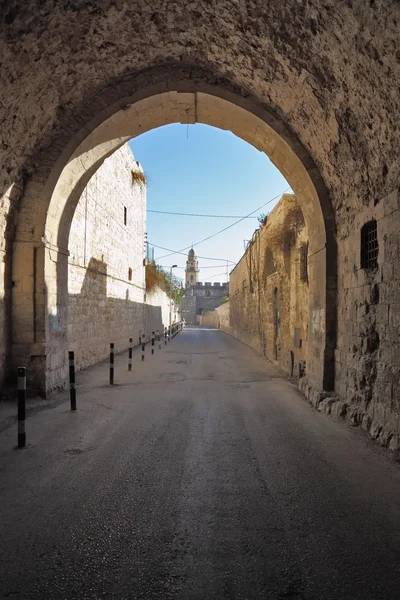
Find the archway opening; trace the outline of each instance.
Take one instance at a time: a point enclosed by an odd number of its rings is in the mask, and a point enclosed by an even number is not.
[[[23,200],[19,222],[20,233],[28,221],[32,247],[18,245],[14,254],[13,271],[17,284],[13,291],[13,320],[14,324],[13,361],[27,363],[39,389],[47,392],[63,385],[67,376],[68,270],[68,240],[72,219],[81,194],[90,179],[105,159],[130,139],[157,127],[170,123],[201,123],[228,130],[266,154],[287,180],[296,195],[309,231],[313,231],[308,251],[309,303],[309,340],[307,354],[307,374],[311,384],[317,388],[332,389],[336,322],[336,250],[334,221],[328,196],[321,177],[312,160],[283,124],[261,107],[241,97],[215,86],[199,86],[191,82],[183,88],[178,84],[166,92],[164,87],[142,90],[139,97],[121,99],[117,106],[108,107],[94,122],[85,124],[58,154],[39,190],[37,184],[28,186]]]

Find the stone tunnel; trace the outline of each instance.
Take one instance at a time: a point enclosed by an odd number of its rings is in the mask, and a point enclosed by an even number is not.
[[[202,123],[229,130],[266,154],[285,177],[298,197],[310,235],[309,342],[307,352],[307,381],[303,388],[309,395],[332,394],[350,407],[353,420],[368,427],[385,445],[399,446],[400,358],[398,347],[400,339],[400,162],[399,158],[400,98],[400,3],[386,0],[355,0],[339,4],[333,0],[249,2],[221,0],[130,2],[124,0],[20,2],[9,0],[1,7],[0,166],[1,177],[0,376],[4,383],[18,364],[25,364],[38,387],[47,393],[63,385],[67,375],[68,323],[67,257],[68,237],[73,215],[82,190],[104,160],[131,138],[168,123]],[[372,232],[376,262],[370,262],[365,247],[365,231]]]

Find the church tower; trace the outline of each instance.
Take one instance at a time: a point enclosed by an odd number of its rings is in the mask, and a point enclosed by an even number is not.
[[[188,259],[186,263],[185,279],[185,283],[186,289],[196,285],[198,281],[199,274],[198,261],[193,248],[188,252]]]

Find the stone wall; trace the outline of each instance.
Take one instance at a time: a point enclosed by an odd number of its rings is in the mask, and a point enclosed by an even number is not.
[[[230,304],[228,300],[220,306],[214,310],[206,312],[201,319],[200,324],[204,326],[210,326],[218,328],[229,333],[231,332],[230,327]]]
[[[69,294],[68,321],[68,334],[69,348],[75,351],[77,369],[84,368],[108,357],[110,342],[114,342],[116,353],[128,348],[129,337],[133,337],[134,345],[138,343],[140,330],[150,334],[152,330],[161,329],[166,321],[168,299],[165,293],[158,289],[146,295],[146,303],[144,303],[144,238],[146,218],[146,189],[144,185],[133,181],[132,172],[143,172],[126,144],[105,161],[89,182],[78,203],[72,223],[69,240],[68,286]]]
[[[400,242],[400,191],[395,191],[374,205],[368,205],[347,223],[339,227],[339,270],[338,327],[337,348],[335,356],[335,391],[339,400],[348,406],[347,414],[354,423],[360,423],[384,444],[390,444],[394,448],[399,446],[400,380],[400,296],[399,292],[400,270],[399,254]],[[376,269],[361,268],[361,227],[372,220],[376,220],[378,245],[378,264]]]
[[[227,296],[229,292],[229,285],[226,283],[221,284],[217,282],[213,283],[207,282],[205,283],[199,283],[186,289],[181,301],[181,314],[187,323],[195,324],[200,321],[201,315],[206,311],[211,311],[218,307]]]
[[[229,327],[230,333],[273,361],[289,374],[299,375],[299,363],[306,359],[308,335],[308,306],[309,298],[307,281],[301,281],[300,270],[300,249],[304,244],[307,249],[308,234],[302,213],[294,195],[285,194],[269,216],[266,224],[257,231],[243,256],[230,275],[230,308]]]

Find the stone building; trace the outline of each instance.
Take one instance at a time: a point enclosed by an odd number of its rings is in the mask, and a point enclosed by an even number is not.
[[[198,284],[199,270],[198,265],[198,261],[193,248],[188,252],[188,259],[186,263],[185,278],[185,287],[188,288],[196,286]]]
[[[185,279],[186,284],[184,293],[182,297],[180,306],[181,318],[185,320],[187,324],[198,324],[203,313],[207,311],[213,310],[219,306],[223,300],[227,298],[229,294],[229,283],[210,282],[202,283],[198,281],[199,273],[198,261],[193,248],[188,252],[188,259],[186,264]]]
[[[308,233],[303,214],[295,196],[286,193],[271,212],[263,226],[256,231],[243,256],[230,274],[230,306],[229,325],[230,333],[269,358],[289,374],[297,376],[304,371],[306,364],[308,337],[309,286],[308,279]]]
[[[165,293],[158,289],[146,294],[145,285],[144,248],[146,221],[146,188],[142,167],[134,158],[128,146],[124,145],[118,151],[105,161],[86,186],[76,208],[71,227],[68,246],[68,346],[74,351],[77,368],[84,368],[108,357],[110,341],[114,343],[117,353],[128,347],[130,336],[137,345],[140,331],[147,333],[167,325],[168,299]]]

